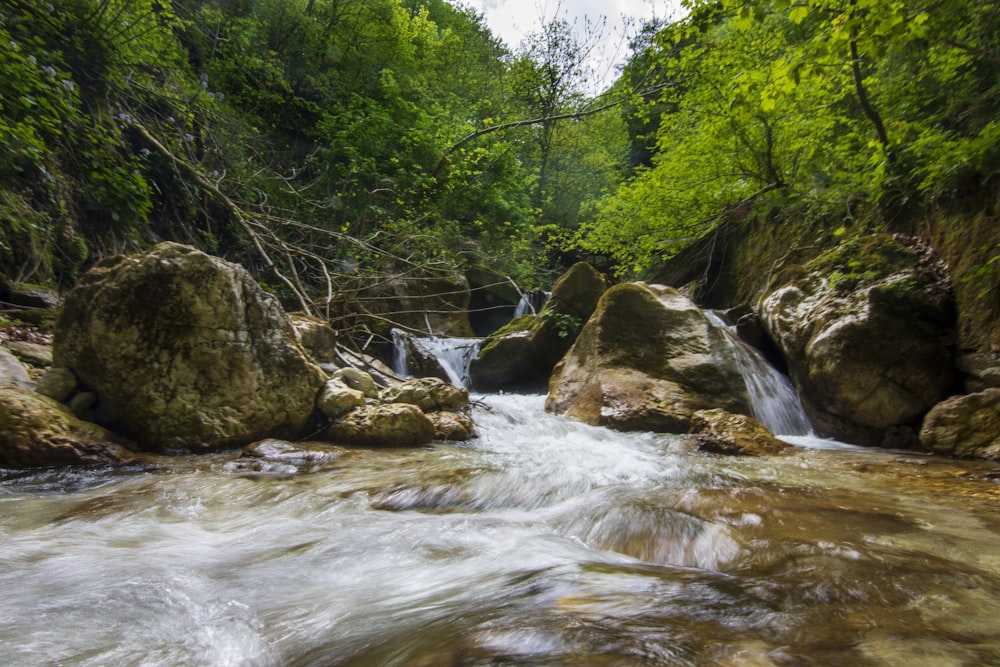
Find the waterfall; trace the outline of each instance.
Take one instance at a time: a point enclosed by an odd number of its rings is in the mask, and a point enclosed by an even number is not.
[[[481,339],[477,338],[450,338],[435,336],[420,337],[402,331],[394,328],[393,333],[393,371],[402,376],[412,375],[414,364],[410,357],[413,352],[427,358],[433,358],[454,385],[467,388],[471,385],[469,369],[471,363],[478,355]]]
[[[781,435],[811,435],[812,428],[796,391],[787,377],[781,373],[765,360],[760,352],[740,339],[734,327],[727,325],[717,313],[705,310],[706,318],[720,330],[732,350],[739,369],[745,382],[754,418],[774,433]]]
[[[551,294],[550,292],[538,291],[529,291],[522,293],[521,298],[517,306],[513,317],[515,318],[530,314],[533,315],[538,314],[547,302]]]

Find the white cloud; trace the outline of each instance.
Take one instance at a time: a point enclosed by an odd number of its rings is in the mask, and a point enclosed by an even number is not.
[[[655,17],[666,18],[679,16],[679,0],[467,0],[467,4],[483,14],[490,29],[501,39],[513,48],[517,48],[526,36],[539,31],[544,23],[557,18],[564,18],[582,35],[588,24],[593,27],[599,26],[606,18],[600,47],[596,49],[589,64],[597,79],[596,88],[609,84],[616,76],[616,66],[623,63],[627,55],[628,39],[642,21]],[[635,21],[631,26],[623,22],[626,17]]]

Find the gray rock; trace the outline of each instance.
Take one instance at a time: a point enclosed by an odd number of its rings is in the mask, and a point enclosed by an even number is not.
[[[19,359],[5,349],[0,348],[0,386],[7,385],[14,385],[27,388],[31,388],[33,384],[26,369],[22,364]]]
[[[78,380],[76,376],[70,369],[62,367],[52,367],[42,375],[37,382],[36,391],[41,394],[60,402],[66,402],[76,389],[78,385]]]

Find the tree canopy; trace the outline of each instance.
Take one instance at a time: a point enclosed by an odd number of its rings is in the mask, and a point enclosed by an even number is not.
[[[795,207],[805,215],[850,214],[863,201],[891,210],[931,198],[953,197],[996,176],[1000,135],[1000,8],[995,0],[691,0],[683,20],[643,26],[617,82],[601,95],[588,94],[582,66],[591,44],[559,19],[545,26],[520,52],[500,42],[475,12],[443,0],[66,0],[57,3],[5,0],[0,7],[0,263],[7,278],[67,284],[98,257],[168,239],[188,242],[245,263],[289,304],[318,311],[386,276],[420,277],[484,264],[533,288],[580,256],[611,263],[620,274],[640,273],[723,222],[778,206]]]

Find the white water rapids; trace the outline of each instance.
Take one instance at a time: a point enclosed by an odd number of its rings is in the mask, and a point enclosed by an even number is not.
[[[682,437],[615,433],[544,414],[541,396],[485,396],[476,411],[481,437],[468,443],[408,449],[355,449],[323,470],[296,476],[240,475],[224,465],[237,454],[155,460],[154,470],[69,470],[0,476],[0,665],[254,666],[691,665],[904,665],[908,667],[1000,664],[1000,494],[992,466],[882,451],[801,449],[789,456],[764,459],[731,458],[694,452]]]

